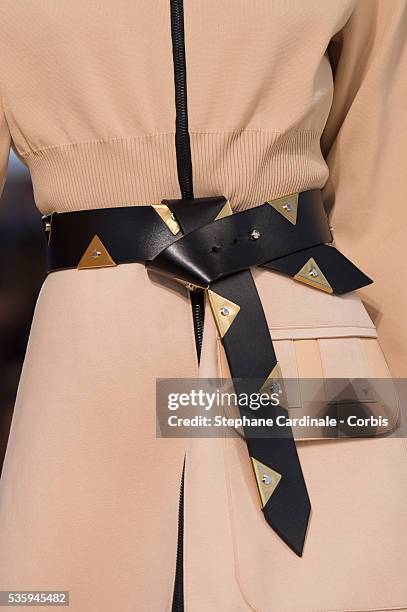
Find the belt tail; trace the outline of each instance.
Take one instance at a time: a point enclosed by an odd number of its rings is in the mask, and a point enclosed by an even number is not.
[[[279,536],[298,556],[302,556],[311,510],[311,506],[294,439],[289,437],[268,439],[264,438],[249,438],[249,433],[245,436],[256,479],[261,501],[264,516],[267,522]]]
[[[316,246],[296,252],[284,257],[274,259],[262,266],[274,271],[286,274],[299,281],[328,293],[341,294],[355,290],[374,282],[333,246],[325,244],[321,244]]]
[[[287,414],[284,404],[284,397],[280,371],[260,299],[250,271],[244,271],[213,283],[209,292],[209,301],[224,346],[236,393],[273,392],[275,388],[281,395],[283,405],[271,405],[255,411],[240,408],[241,415],[257,423],[260,418],[270,418],[274,421],[279,416],[284,418]],[[265,519],[277,534],[297,555],[302,556],[303,548],[310,516],[311,505],[291,429],[290,427],[266,427],[257,424],[244,426],[245,437],[256,480]]]

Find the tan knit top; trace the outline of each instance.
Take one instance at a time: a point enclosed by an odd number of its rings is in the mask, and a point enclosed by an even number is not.
[[[335,204],[332,221],[338,246],[376,281],[361,293],[380,327],[381,340],[395,374],[406,373],[407,326],[405,322],[406,292],[404,279],[406,214],[405,169],[407,158],[407,55],[405,44],[407,25],[406,0],[229,0],[213,1],[185,0],[185,26],[189,112],[195,196],[226,194],[235,210],[255,206],[270,198],[313,187],[323,187],[328,211]],[[0,180],[4,181],[10,144],[31,172],[37,206],[43,213],[127,204],[145,204],[179,196],[174,142],[175,114],[169,0],[86,0],[40,0],[36,2],[3,0],[0,27]]]

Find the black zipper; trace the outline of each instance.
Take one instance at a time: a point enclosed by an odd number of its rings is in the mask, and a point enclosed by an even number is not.
[[[177,161],[178,178],[182,199],[189,199],[194,197],[193,192],[192,164],[189,132],[188,127],[187,84],[186,67],[183,0],[170,0],[171,12],[171,30],[174,68],[175,97],[176,115],[176,133],[175,137]]]
[[[199,364],[201,354],[203,335],[204,325],[205,303],[205,294],[204,290],[199,289],[192,291],[190,295],[193,315],[195,338],[198,361]]]
[[[176,116],[176,129],[175,138],[178,180],[182,198],[191,200],[194,196],[193,186],[192,161],[188,123],[187,78],[185,44],[183,0],[170,0],[171,24],[171,31],[174,71],[175,98]],[[205,307],[205,298],[203,290],[191,291],[191,300],[197,356],[199,362],[201,353]]]
[[[174,72],[176,119],[176,128],[175,139],[178,180],[182,199],[190,199],[194,198],[193,185],[192,162],[188,123],[187,82],[185,49],[184,16],[183,0],[170,0],[171,30]],[[172,612],[184,612],[183,573],[184,508],[184,482],[185,464],[184,460],[180,486],[177,553],[174,592],[173,597]],[[199,361],[201,352],[204,322],[204,313],[205,299],[204,292],[199,290],[190,292],[197,356]]]

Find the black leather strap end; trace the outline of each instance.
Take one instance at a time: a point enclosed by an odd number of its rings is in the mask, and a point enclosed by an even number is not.
[[[298,556],[302,557],[311,511],[311,504],[299,460],[295,443],[292,438],[285,438],[268,440],[263,438],[255,440],[257,452],[263,456],[265,465],[273,465],[275,470],[283,475],[277,488],[263,509],[264,516],[267,522],[276,532],[280,537]]]
[[[245,436],[251,458],[278,473],[281,479],[276,489],[263,508],[264,517],[267,522],[290,548],[298,555],[302,555],[311,509],[310,501],[290,428],[274,428],[270,430],[262,425],[252,427],[244,427]],[[236,392],[249,394],[259,392],[263,384],[277,365],[277,361],[264,312],[250,271],[246,270],[222,279],[211,286],[211,290],[241,309],[222,338]],[[283,406],[269,406],[254,413],[246,408],[240,408],[242,415],[267,418],[287,415]],[[214,312],[215,319],[222,316],[222,300],[218,302],[219,312]],[[284,437],[277,436],[284,430]]]
[[[316,272],[320,271],[333,291],[327,291],[336,294],[341,294],[352,291],[371,284],[373,281],[358,268],[338,250],[331,245],[321,244],[272,261],[263,266],[274,271],[286,274],[294,278],[299,276],[298,280],[302,280],[305,284],[307,281],[307,270],[302,270],[312,258],[316,265]],[[318,286],[318,276],[315,277],[309,276],[310,285]]]

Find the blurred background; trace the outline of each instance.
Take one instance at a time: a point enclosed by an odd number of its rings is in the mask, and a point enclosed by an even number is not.
[[[17,388],[36,299],[45,275],[45,239],[42,231],[41,216],[34,203],[31,181],[28,169],[11,153],[7,179],[0,201],[0,471],[2,466]]]

